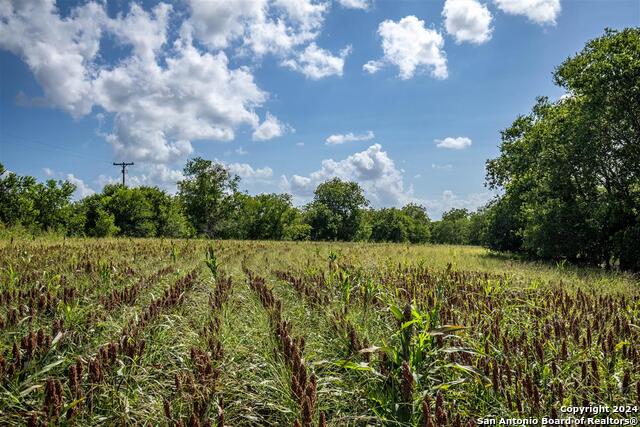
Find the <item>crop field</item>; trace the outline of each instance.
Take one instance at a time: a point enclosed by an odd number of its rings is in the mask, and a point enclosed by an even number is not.
[[[562,406],[608,405],[613,411],[593,416],[625,419],[630,413],[613,412],[614,407],[640,405],[640,285],[632,276],[558,265],[533,264],[502,257],[474,247],[385,244],[126,239],[5,241],[0,244],[0,425],[134,425],[209,426],[273,425],[310,426],[388,425],[403,426],[475,426],[479,417],[564,417]]]

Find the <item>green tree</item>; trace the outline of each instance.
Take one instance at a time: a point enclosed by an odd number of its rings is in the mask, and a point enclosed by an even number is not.
[[[152,204],[145,196],[144,192],[138,188],[128,188],[121,185],[107,185],[103,190],[103,205],[106,212],[114,217],[114,223],[118,228],[121,235],[137,237],[152,237],[156,235],[156,227],[154,213]]]
[[[315,189],[313,202],[306,209],[305,216],[312,229],[311,235],[314,240],[341,240],[348,241],[353,240],[358,232],[362,216],[362,211],[368,204],[361,187],[355,182],[344,181],[334,178],[321,184]]]
[[[436,243],[447,244],[469,244],[469,213],[467,209],[453,208],[443,214],[441,220],[433,223],[431,233],[432,240]]]
[[[408,238],[411,243],[425,243],[429,241],[431,237],[430,226],[431,221],[427,214],[425,207],[412,203],[410,203],[402,208],[402,212],[409,217],[410,220],[408,224]]]
[[[231,174],[224,165],[197,157],[188,161],[184,169],[185,179],[178,183],[179,196],[185,209],[186,215],[198,234],[214,237],[231,237],[235,232],[232,221],[239,204],[237,196],[239,177]]]
[[[153,221],[157,237],[187,237],[193,235],[193,228],[186,217],[182,206],[179,199],[171,196],[157,187],[138,187],[137,191],[141,192],[143,197],[148,201],[151,207]]]
[[[372,219],[372,223],[371,240],[378,242],[388,241],[393,242],[405,242],[409,240],[409,230],[411,226],[411,218],[404,212],[396,208],[384,208],[373,212]]]
[[[619,32],[608,29],[603,37],[590,41],[582,52],[567,60],[555,70],[554,79],[567,93],[567,97],[555,103],[540,97],[531,114],[516,119],[511,127],[503,131],[500,156],[487,163],[487,181],[491,187],[504,189],[504,203],[499,201],[489,219],[489,236],[497,237],[493,231],[499,228],[492,221],[506,221],[509,225],[509,237],[501,240],[511,246],[521,239],[519,249],[532,256],[608,265],[615,260],[622,269],[640,270],[640,262],[637,256],[638,246],[633,244],[640,205],[640,28],[630,28]]]
[[[243,194],[239,196],[240,206],[238,212],[237,223],[238,237],[241,238],[257,240],[280,240],[285,238],[285,231],[287,231],[287,226],[295,220],[297,216],[296,209],[292,206],[290,194],[261,194],[253,196]],[[289,234],[293,231],[289,229]]]
[[[70,199],[76,187],[70,182],[50,180],[43,184],[37,182],[35,178],[30,176],[20,176],[12,172],[8,172],[2,164],[0,164],[0,221],[6,225],[11,226],[21,225],[34,232],[42,230],[64,230],[68,220],[68,216],[71,212]]]

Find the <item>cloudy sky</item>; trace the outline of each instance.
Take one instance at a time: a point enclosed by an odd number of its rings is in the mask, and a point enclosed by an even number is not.
[[[89,194],[120,178],[113,161],[133,161],[127,181],[133,185],[157,185],[173,192],[185,160],[196,155],[221,161],[243,178],[241,187],[251,193],[289,191],[298,205],[307,201],[318,183],[335,176],[360,182],[374,206],[399,206],[412,201],[425,205],[433,217],[452,207],[476,208],[492,197],[483,184],[485,159],[496,156],[500,130],[531,108],[537,96],[562,97],[550,78],[554,67],[608,27],[621,28],[640,25],[640,3],[636,0],[423,0],[186,0],[169,2],[0,0],[0,160],[9,170],[42,178],[67,179],[78,185],[76,197]]]

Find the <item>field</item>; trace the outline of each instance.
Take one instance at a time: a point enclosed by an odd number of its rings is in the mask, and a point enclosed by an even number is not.
[[[634,415],[634,407],[640,403],[640,283],[631,276],[566,266],[526,263],[470,247],[387,244],[254,242],[189,240],[42,240],[3,241],[0,245],[0,425],[126,425],[227,426],[254,425],[345,426],[349,425],[446,426],[475,425],[477,417],[565,417],[561,406],[628,405],[631,412],[612,412],[594,416],[624,419]]]

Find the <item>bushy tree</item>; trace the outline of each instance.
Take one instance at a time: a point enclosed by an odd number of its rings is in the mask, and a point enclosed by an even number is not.
[[[640,83],[640,28],[630,28],[619,32],[608,29],[603,37],[590,41],[583,51],[561,64],[554,73],[555,82],[567,91],[567,96],[555,103],[540,97],[531,114],[516,119],[511,127],[502,132],[501,155],[487,163],[487,181],[492,187],[504,189],[503,202],[499,201],[489,218],[489,243],[499,247],[519,245],[518,249],[532,256],[608,265],[614,260],[624,269],[640,270],[640,262],[636,256],[637,246],[629,243],[634,240],[640,206]],[[507,222],[509,232],[505,239],[495,239],[499,226],[492,221]]]
[[[409,218],[407,234],[408,240],[412,243],[425,243],[429,241],[431,237],[430,226],[431,221],[426,212],[426,208],[417,204],[411,203],[406,205],[402,208],[402,212]]]
[[[280,240],[286,238],[286,233],[289,232],[289,238],[293,238],[296,233],[293,229],[287,227],[299,217],[298,211],[292,206],[291,196],[287,194],[273,194],[261,194],[253,196],[243,194],[238,197],[240,202],[238,211],[237,222],[238,238],[258,240]]]
[[[436,243],[449,244],[468,244],[469,234],[469,213],[467,209],[454,208],[442,214],[442,220],[433,223],[431,233],[432,240]]]
[[[404,242],[408,241],[409,227],[410,218],[404,212],[396,208],[385,208],[373,212],[372,219],[371,241],[382,242],[386,241],[393,242]]]
[[[362,211],[368,204],[361,187],[356,182],[343,181],[338,178],[334,178],[321,184],[315,189],[313,202],[307,206],[305,214],[306,222],[312,226],[311,237],[315,240],[338,240],[349,241],[354,239],[358,232],[362,216]]]
[[[12,172],[8,172],[2,164],[0,164],[0,221],[9,226],[21,225],[32,231],[47,230],[64,231],[72,211],[70,204],[70,200],[75,189],[74,185],[66,181],[49,180],[44,183],[38,183],[34,177],[28,176],[20,176]]]
[[[179,196],[185,210],[186,215],[198,234],[210,237],[231,237],[235,232],[232,220],[237,211],[239,202],[237,196],[239,177],[230,173],[224,165],[198,157],[188,161],[184,169],[185,179],[178,183]]]

